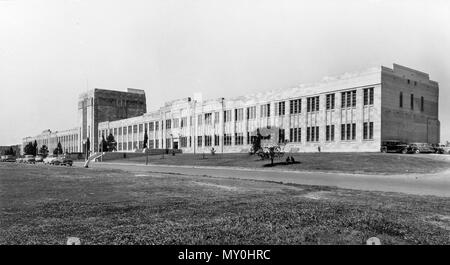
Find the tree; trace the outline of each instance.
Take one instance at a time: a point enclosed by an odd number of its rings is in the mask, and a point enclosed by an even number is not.
[[[57,147],[54,149],[53,154],[56,155],[62,154],[63,152],[62,146],[60,142],[58,142]]]
[[[107,142],[107,149],[109,152],[116,151],[116,146],[117,144],[112,133],[110,133],[106,140]]]
[[[37,141],[35,140],[33,144],[32,155],[36,156],[38,149]]]
[[[261,139],[262,137],[260,133],[259,129],[257,129],[257,134],[253,141],[252,142],[252,146],[253,154],[254,154],[259,150],[261,149]]]
[[[34,148],[32,143],[30,141],[24,148],[24,153],[27,155],[31,155],[33,154],[33,150]]]
[[[147,130],[145,130],[144,136],[144,140],[143,147],[144,149],[147,148],[147,144],[148,138]]]
[[[104,152],[108,151],[108,145],[104,137],[104,135],[102,135],[101,147],[101,151]]]
[[[48,155],[49,151],[47,146],[45,145],[44,145],[39,149],[39,153],[43,155],[45,157]]]
[[[9,149],[5,149],[3,152],[4,155],[8,155],[15,156],[16,154],[16,153],[12,147],[12,145]]]

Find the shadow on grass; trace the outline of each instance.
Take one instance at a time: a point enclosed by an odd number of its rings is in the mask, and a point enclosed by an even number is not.
[[[272,165],[271,163],[263,165],[263,167],[268,167],[283,166],[295,164],[301,164],[301,162],[300,161],[297,161],[293,162],[274,162]]]

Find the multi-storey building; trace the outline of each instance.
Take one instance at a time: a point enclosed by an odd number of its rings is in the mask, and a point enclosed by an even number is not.
[[[117,149],[121,152],[131,152],[143,148],[145,131],[148,136],[147,147],[156,149],[167,148],[181,149],[186,153],[208,152],[213,148],[218,152],[248,152],[257,129],[269,127],[278,131],[278,141],[283,144],[286,151],[297,152],[312,152],[320,150],[327,152],[378,152],[383,140],[398,140],[406,142],[419,142],[438,143],[440,128],[438,116],[438,102],[439,92],[438,83],[429,79],[428,74],[395,64],[393,68],[380,67],[357,73],[347,74],[334,78],[329,78],[319,83],[249,95],[227,99],[223,98],[204,100],[199,96],[171,101],[155,111],[145,113],[145,107],[137,108],[129,113],[128,118],[117,115],[120,105],[106,104],[108,112],[99,103],[92,114],[85,96],[81,96],[86,105],[82,105],[83,114],[78,141],[79,150],[85,150],[81,143],[89,137],[93,139],[92,151],[96,151],[101,138],[112,133],[117,143]],[[111,95],[114,91],[102,90]]]

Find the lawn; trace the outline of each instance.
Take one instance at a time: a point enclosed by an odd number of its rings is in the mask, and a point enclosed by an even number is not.
[[[83,244],[364,244],[367,239],[374,236],[380,237],[382,244],[450,244],[450,199],[431,196],[419,196],[391,193],[359,191],[320,186],[288,185],[270,182],[214,178],[194,176],[161,174],[89,168],[61,167],[0,163],[0,244],[64,244],[69,236],[80,237]]]
[[[354,173],[383,174],[433,173],[450,169],[450,159],[443,159],[439,160],[435,155],[415,155],[372,153],[297,153],[292,155],[297,163],[293,164],[286,164],[285,160],[288,154],[283,158],[274,160],[275,168],[279,168],[285,170],[310,171],[339,172]],[[252,168],[259,168],[270,167],[270,160],[261,160],[256,156],[252,156],[248,154],[239,153],[237,154],[217,154],[213,156],[210,154],[176,154],[175,156],[169,155],[153,155],[148,157],[148,162],[154,164],[185,165],[210,166],[228,166]],[[105,162],[124,162],[146,164],[146,156],[141,156],[116,160],[109,160]]]

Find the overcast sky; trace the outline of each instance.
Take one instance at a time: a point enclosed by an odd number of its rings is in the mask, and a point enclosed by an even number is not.
[[[91,87],[124,90],[128,87],[146,89],[148,110],[155,110],[167,101],[192,95],[196,92],[203,92],[203,98],[229,97],[278,88],[288,88],[297,84],[317,81],[325,77],[382,65],[390,67],[396,63],[426,72],[440,85],[440,101],[441,141],[450,140],[450,1],[355,0],[305,1],[255,0],[221,1],[205,0],[175,1],[125,0],[121,1],[105,0],[0,0],[0,146],[20,143],[23,137],[38,134],[46,129],[57,130],[69,129],[77,126],[77,95]]]

